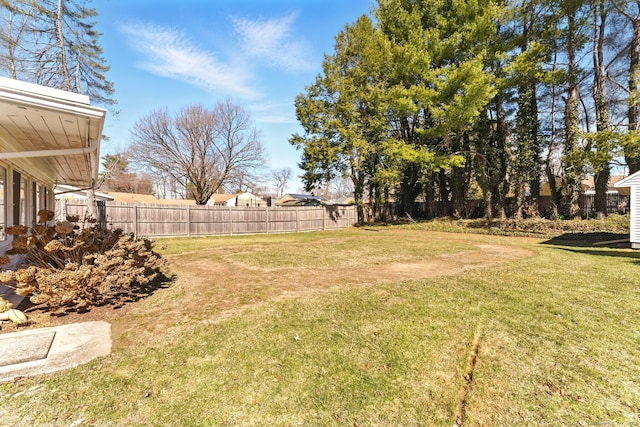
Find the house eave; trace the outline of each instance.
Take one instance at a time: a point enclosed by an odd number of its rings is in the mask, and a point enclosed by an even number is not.
[[[89,186],[98,178],[100,143],[107,110],[90,105],[88,96],[45,87],[21,81],[0,77],[0,160],[5,160],[23,170],[32,171],[34,176],[41,181],[48,184],[62,183],[80,186]]]
[[[614,187],[619,188],[625,188],[633,186],[640,185],[640,171],[637,172],[619,181],[614,184]]]

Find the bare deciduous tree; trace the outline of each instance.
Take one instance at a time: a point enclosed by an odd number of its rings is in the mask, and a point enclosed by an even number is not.
[[[131,131],[132,137],[130,148],[131,158],[133,162],[160,177],[169,176],[176,182],[181,184],[197,204],[206,204],[212,195],[225,184],[235,181],[249,171],[259,168],[263,164],[264,151],[257,131],[253,125],[249,115],[242,107],[227,101],[217,104],[211,111],[200,105],[194,105],[184,108],[172,117],[166,109],[155,111],[136,122]]]
[[[272,170],[272,181],[275,188],[277,197],[282,197],[284,193],[284,190],[287,184],[290,180],[292,175],[292,170],[289,168],[281,168]]]
[[[144,173],[137,173],[130,171],[129,165],[130,161],[125,153],[118,153],[114,154],[105,154],[102,164],[103,168],[99,178],[98,187],[104,190],[109,191],[144,194],[154,194],[154,186],[150,176]]]

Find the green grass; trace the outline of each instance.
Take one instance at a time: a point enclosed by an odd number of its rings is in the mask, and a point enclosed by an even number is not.
[[[380,265],[387,256],[410,261],[426,261],[452,253],[451,262],[484,244],[528,249],[532,257],[470,270],[451,276],[383,283],[373,286],[339,287],[320,293],[305,293],[285,299],[267,298],[232,316],[191,321],[177,323],[144,345],[133,346],[69,371],[0,385],[0,425],[68,425],[82,418],[87,425],[409,425],[452,426],[465,388],[465,375],[475,333],[480,332],[477,362],[466,400],[465,425],[618,425],[640,423],[640,289],[638,285],[640,254],[631,250],[543,245],[539,239],[438,233],[401,226],[336,232],[230,238],[182,239],[160,241],[174,263],[198,260],[203,263],[225,262],[262,270],[269,280],[286,281],[288,276],[278,277],[279,268],[306,268],[329,276],[328,264],[350,270],[356,263],[336,257],[345,250],[361,267]],[[175,289],[169,288],[152,297],[164,301]],[[341,281],[335,274],[327,280]]]

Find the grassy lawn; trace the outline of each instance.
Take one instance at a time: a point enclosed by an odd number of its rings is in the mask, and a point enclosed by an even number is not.
[[[640,422],[640,252],[583,245],[565,246],[545,244],[542,239],[436,232],[415,225],[363,228],[321,233],[160,240],[156,245],[167,257],[175,283],[109,317],[114,333],[114,353],[72,370],[0,385],[0,425],[283,425],[399,425],[454,426],[457,418],[465,425],[634,425]]]

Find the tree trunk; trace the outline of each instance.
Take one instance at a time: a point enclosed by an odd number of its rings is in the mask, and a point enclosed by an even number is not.
[[[494,152],[496,157],[493,161],[497,162],[494,170],[495,176],[491,178],[492,184],[492,207],[494,215],[501,220],[506,219],[506,195],[509,187],[507,170],[508,168],[508,159],[509,153],[507,141],[507,136],[505,115],[503,105],[503,98],[501,93],[497,95],[495,103],[496,107],[496,124],[494,140],[495,144]]]
[[[71,83],[70,76],[67,59],[65,43],[65,38],[63,30],[63,23],[64,15],[63,4],[64,0],[58,0],[58,3],[56,19],[56,34],[59,47],[60,51],[59,53],[60,57],[60,67],[62,71],[64,78],[64,89],[68,91],[72,91],[72,87]]]
[[[97,207],[95,196],[95,190],[93,180],[92,185],[87,191],[87,208],[85,216],[85,219],[98,220],[98,216]]]
[[[359,175],[355,173],[352,173],[352,182],[354,186],[354,200],[356,204],[357,214],[357,220],[359,224],[363,224],[365,220],[364,213],[364,198],[363,200],[364,192],[364,185],[363,181]]]
[[[629,91],[628,114],[628,132],[636,132],[640,130],[638,119],[638,105],[640,97],[638,89],[640,81],[640,1],[636,1],[639,13],[635,17],[629,16],[631,20],[633,29],[629,52],[629,82],[628,87]],[[636,149],[629,149],[625,151],[625,159],[628,166],[630,174],[640,171],[640,156]]]
[[[568,23],[566,47],[568,64],[567,69],[568,83],[565,101],[564,122],[563,177],[562,184],[560,214],[567,218],[575,218],[580,214],[579,199],[580,181],[582,173],[582,168],[578,158],[579,125],[578,120],[578,66],[576,62],[576,57],[578,46],[576,16],[576,8],[571,8],[567,14]]]
[[[594,48],[593,53],[594,79],[593,92],[596,120],[596,129],[599,134],[605,134],[611,130],[608,115],[605,87],[606,72],[604,60],[604,47],[607,13],[604,0],[600,0],[594,11]],[[608,183],[610,176],[610,167],[611,155],[607,138],[595,137],[595,159],[593,163],[595,192],[595,210],[599,216],[607,216],[607,197]]]

